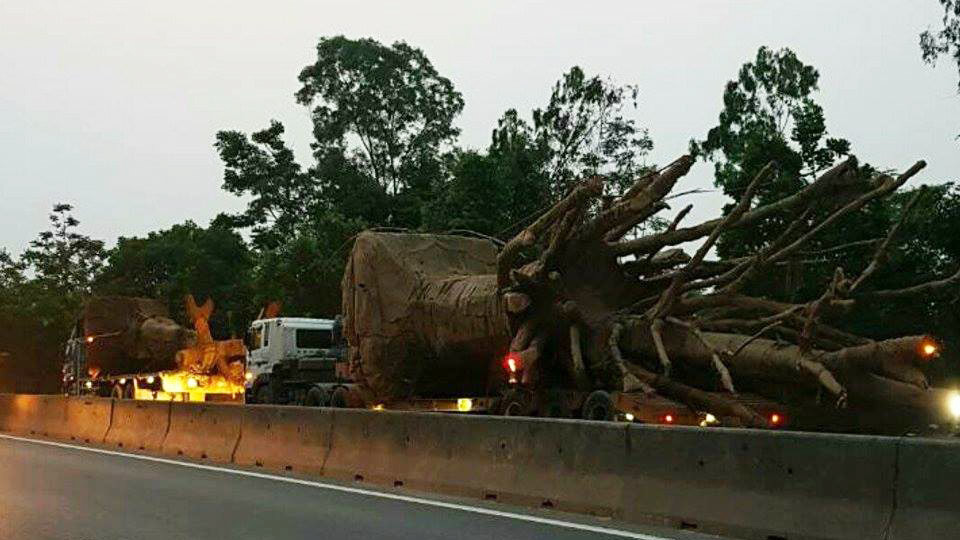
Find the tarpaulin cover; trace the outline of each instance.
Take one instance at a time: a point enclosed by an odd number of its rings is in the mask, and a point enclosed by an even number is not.
[[[162,303],[154,299],[114,296],[91,297],[80,316],[84,337],[93,337],[92,341],[85,342],[87,362],[88,367],[99,368],[101,375],[123,374],[176,369],[175,355],[178,350],[192,346],[195,341],[195,332],[182,327],[168,317],[168,312]]]
[[[366,231],[357,236],[342,282],[345,335],[350,345],[351,370],[355,376],[384,401],[417,397],[444,397],[477,395],[486,391],[491,375],[510,344],[507,323],[498,298],[495,273],[497,249],[491,241],[457,236]]]

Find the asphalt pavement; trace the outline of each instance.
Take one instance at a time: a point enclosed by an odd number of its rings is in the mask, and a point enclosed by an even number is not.
[[[572,540],[630,538],[645,540],[700,540],[714,537],[657,528],[639,528],[609,521],[546,511],[528,511],[506,506],[411,494],[269,475],[261,473],[136,455],[0,436],[0,540],[56,540],[377,539],[517,539]]]

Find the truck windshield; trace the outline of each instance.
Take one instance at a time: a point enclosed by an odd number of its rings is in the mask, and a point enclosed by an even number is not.
[[[255,350],[261,348],[262,336],[262,326],[255,326],[250,329],[248,336],[248,345],[251,350]]]
[[[302,349],[326,349],[332,347],[332,331],[325,329],[296,329],[296,347]]]

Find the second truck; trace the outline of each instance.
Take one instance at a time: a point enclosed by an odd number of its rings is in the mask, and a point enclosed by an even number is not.
[[[244,402],[246,348],[240,339],[214,340],[210,332],[209,319],[213,309],[212,300],[198,306],[191,295],[186,298],[186,313],[193,323],[193,329],[186,328],[173,321],[162,303],[153,299],[117,296],[97,296],[89,299],[77,319],[71,338],[67,341],[62,383],[63,393],[75,395],[94,395],[119,399]]]

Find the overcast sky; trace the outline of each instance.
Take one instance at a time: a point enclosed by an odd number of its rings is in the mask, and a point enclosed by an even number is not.
[[[190,219],[204,225],[220,211],[241,209],[243,202],[220,190],[222,168],[211,143],[220,129],[257,130],[274,118],[283,122],[302,162],[308,157],[309,117],[293,100],[299,70],[313,59],[319,36],[372,37],[387,44],[400,39],[423,49],[438,70],[462,91],[467,106],[459,120],[463,145],[483,148],[498,117],[510,106],[524,112],[545,102],[554,81],[572,65],[641,87],[638,121],[648,127],[655,144],[650,162],[665,164],[684,152],[691,137],[701,137],[716,121],[724,85],[761,45],[791,48],[821,73],[819,102],[824,106],[830,134],[847,138],[860,158],[882,167],[903,168],[922,158],[930,165],[914,182],[933,183],[956,179],[960,170],[960,98],[956,94],[956,70],[948,62],[934,70],[921,63],[917,34],[940,19],[937,0],[671,1],[576,2],[552,1],[276,1],[270,2],[167,0],[163,2],[0,0],[0,246],[18,254],[46,225],[46,214],[55,202],[73,203],[84,233],[113,243],[116,237],[138,235]],[[711,187],[711,166],[699,164],[683,183],[684,188]],[[717,193],[695,196],[696,216],[707,216],[722,204]]]

